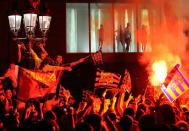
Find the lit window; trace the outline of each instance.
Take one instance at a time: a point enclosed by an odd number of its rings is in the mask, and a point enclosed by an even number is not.
[[[113,13],[111,13],[112,11],[112,4],[91,4],[91,10],[90,14],[91,20],[91,51],[94,52],[100,49],[101,45],[102,47],[102,51],[105,52],[113,52],[113,43],[114,45],[113,38]]]
[[[66,44],[67,52],[71,53],[82,52],[89,52],[89,35],[88,30],[89,32],[88,17],[88,4],[84,3],[80,4],[76,3],[68,3],[66,9],[67,13],[66,14],[67,19],[66,20],[66,32],[67,40]]]

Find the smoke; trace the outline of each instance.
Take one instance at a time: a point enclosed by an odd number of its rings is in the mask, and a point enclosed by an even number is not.
[[[123,3],[116,3],[114,6],[114,11],[111,4],[95,4],[91,7],[95,9],[94,12],[94,19],[91,20],[92,30],[98,30],[100,24],[104,25],[104,49],[111,47],[113,45],[109,45],[113,39],[114,35],[118,32],[114,31],[112,35],[113,24],[111,20],[112,17],[116,18],[116,22],[114,19],[114,28],[117,29],[121,25],[125,28],[126,23],[131,21],[131,17],[133,9],[135,5],[138,10],[136,18],[139,20],[134,22],[134,27],[140,29],[143,24],[148,24],[148,38],[147,51],[150,51],[150,53],[143,53],[143,54],[139,62],[142,64],[148,65],[146,68],[150,75],[151,71],[151,67],[154,61],[161,60],[165,60],[168,67],[168,71],[172,69],[176,64],[181,64],[181,67],[187,75],[189,70],[189,62],[188,58],[189,46],[189,15],[188,9],[189,5],[189,0],[132,0],[131,4]],[[141,15],[141,9],[148,9],[148,15],[144,17],[144,21],[149,21],[147,22],[142,22]],[[126,20],[123,16],[127,13],[124,12],[127,10],[128,18],[130,19]],[[135,30],[136,35],[140,30]],[[93,9],[91,9],[91,10],[93,14]],[[99,15],[98,11],[99,11],[101,15]]]
[[[150,9],[156,9],[156,14],[157,18],[149,17],[149,21],[156,21],[150,23],[148,40],[150,44],[152,50],[151,53],[144,53],[141,58],[140,60],[141,64],[148,64],[147,68],[146,68],[150,75],[151,75],[152,71],[151,67],[152,67],[153,62],[157,60],[165,60],[167,65],[168,65],[168,71],[169,71],[177,64],[181,64],[181,67],[186,74],[189,74],[185,72],[189,69],[188,61],[189,62],[188,58],[187,58],[189,53],[187,52],[188,40],[187,33],[189,29],[189,14],[187,10],[188,4],[189,6],[189,1],[185,0],[162,0],[161,2],[158,0],[149,0],[148,2],[150,5]],[[138,0],[138,5],[145,5],[146,0]]]

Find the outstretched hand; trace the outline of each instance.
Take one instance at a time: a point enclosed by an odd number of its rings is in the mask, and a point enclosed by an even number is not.
[[[107,90],[106,88],[102,95],[102,98],[105,98],[107,91]]]
[[[26,50],[26,48],[23,42],[21,42],[18,44],[18,48],[20,48],[21,50],[21,48],[25,50]]]
[[[129,102],[132,98],[133,99],[132,93],[131,95],[130,93],[128,100],[129,98]]]
[[[68,66],[69,67],[64,67],[64,70],[68,71],[72,71],[72,68]]]
[[[85,58],[80,58],[82,59],[79,59],[80,64],[81,63],[85,61]]]
[[[44,49],[44,44],[40,43],[38,46],[42,49],[43,47]]]
[[[85,61],[86,58],[80,58],[80,59],[74,62],[70,63],[71,67],[72,67]]]

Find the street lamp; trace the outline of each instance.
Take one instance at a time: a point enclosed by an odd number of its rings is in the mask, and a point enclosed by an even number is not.
[[[51,16],[46,15],[42,16],[43,15],[39,16],[39,21],[40,29],[42,33],[42,36],[45,37],[47,32],[49,29],[51,20]]]
[[[23,22],[25,29],[26,36],[27,38],[32,36],[32,39],[35,40],[45,40],[46,38],[46,34],[49,29],[51,20],[51,16],[47,15],[40,15],[38,19],[39,19],[39,24],[40,30],[42,34],[42,38],[34,38],[34,34],[36,26],[37,18],[37,14],[33,13],[26,13],[24,14],[23,15]],[[22,16],[18,14],[11,14],[13,15],[9,15],[8,18],[9,22],[10,30],[16,38],[16,40],[22,39],[26,39],[24,38],[18,38],[18,33],[20,29],[21,26]]]
[[[35,30],[37,17],[37,14],[31,13],[27,13],[23,15],[24,17],[23,21],[24,19],[24,25],[26,34],[28,34],[33,35]]]
[[[12,14],[14,15],[10,15],[8,16],[10,29],[11,31],[14,35],[16,38],[18,36],[18,32],[20,29],[22,16],[17,14]]]

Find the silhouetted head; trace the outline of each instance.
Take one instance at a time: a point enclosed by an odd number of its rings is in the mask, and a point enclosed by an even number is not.
[[[44,119],[49,120],[56,120],[56,114],[52,111],[48,111],[44,113]]]
[[[57,55],[56,60],[56,61],[58,65],[61,64],[62,64],[63,60],[62,56],[61,55]]]
[[[136,113],[135,119],[138,120],[146,113],[141,109],[138,109]]]
[[[80,122],[82,123],[77,123],[75,129],[75,131],[93,131],[93,127],[89,124],[85,122]]]
[[[155,120],[154,116],[150,114],[147,114],[142,117],[141,118],[139,121],[139,127],[141,131],[149,131],[153,129],[155,124]]]
[[[126,131],[130,131],[132,127],[133,123],[133,118],[132,117],[128,115],[124,115],[120,120],[120,127],[122,131],[125,130]]]
[[[88,115],[84,118],[84,121],[89,124],[93,127],[94,131],[99,131],[101,128],[101,116],[96,114],[90,114]]]
[[[146,105],[142,103],[138,105],[138,110],[141,109],[145,112],[146,112]]]
[[[161,105],[158,109],[157,111],[158,115],[158,119],[159,121],[157,122],[168,124],[175,124],[176,120],[176,116],[174,111],[171,105],[167,104],[163,104],[165,105]]]
[[[135,109],[133,109],[129,107],[130,108],[126,108],[123,113],[123,115],[128,115],[132,117],[133,119],[135,114],[134,110]]]
[[[188,131],[189,129],[188,123],[184,121],[179,121],[175,124],[183,131]]]

